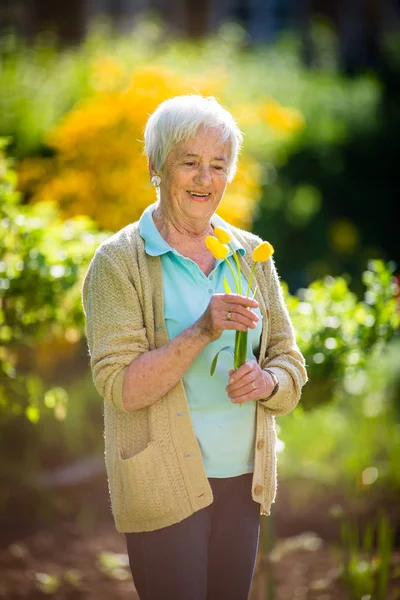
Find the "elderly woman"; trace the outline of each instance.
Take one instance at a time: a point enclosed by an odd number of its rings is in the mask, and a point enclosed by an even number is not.
[[[157,201],[146,209],[138,222],[130,224],[101,244],[92,261],[84,281],[83,297],[92,370],[95,386],[104,399],[106,462],[112,509],[117,530],[126,534],[131,573],[141,600],[245,600],[249,594],[258,544],[260,514],[268,515],[276,493],[275,417],[290,412],[298,402],[306,376],[303,358],[298,349],[272,258],[256,267],[252,288],[257,291],[255,299],[224,291],[224,277],[233,290],[233,273],[225,260],[216,260],[204,243],[218,225],[230,232],[231,246],[227,259],[235,266],[233,252],[239,257],[243,282],[247,286],[253,262],[252,251],[261,241],[253,235],[226,224],[216,213],[227,185],[234,177],[242,136],[231,114],[214,99],[194,95],[174,97],[162,103],[149,118],[144,135],[151,183],[156,189]],[[248,331],[247,361],[234,371],[229,353],[221,353],[214,376],[210,376],[210,366],[217,351],[233,344],[236,331]]]

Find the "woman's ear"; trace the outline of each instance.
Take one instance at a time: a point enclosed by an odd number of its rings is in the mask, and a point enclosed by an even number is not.
[[[158,175],[158,173],[153,163],[151,162],[149,162],[148,168],[149,170],[150,178],[154,176]]]

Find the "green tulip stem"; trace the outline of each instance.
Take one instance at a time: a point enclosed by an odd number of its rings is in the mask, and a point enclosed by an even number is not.
[[[247,351],[247,346],[248,330],[244,331],[236,331],[235,339],[234,358],[234,370],[238,369],[246,361]]]
[[[247,297],[249,297],[249,293],[250,293],[252,283],[255,270],[256,266],[257,263],[255,261],[252,267],[251,272],[251,273],[249,278],[247,291],[246,296]]]
[[[229,261],[228,258],[224,258],[224,259],[228,266],[231,271],[232,275],[233,276],[236,288],[236,292],[239,293],[238,289],[239,287],[238,280],[236,275],[234,271],[232,266]]]
[[[234,370],[236,370],[245,363],[247,355],[248,330],[244,331],[236,331],[235,336],[235,343],[233,351],[234,365]],[[241,272],[240,263],[237,254],[232,247],[229,243],[229,247],[233,255],[237,269],[236,275],[233,267],[229,261],[229,257],[225,257],[224,259],[230,270],[234,280],[236,288],[236,293],[241,295],[243,291],[242,286]],[[212,362],[210,373],[211,377],[215,371],[219,353],[223,350],[228,350],[230,347],[225,347],[216,354]],[[249,293],[253,279],[255,265],[254,263],[249,280],[249,285],[247,293],[247,298]]]
[[[237,266],[238,276],[237,293],[241,295],[242,293],[242,287],[241,272],[240,263],[238,258],[237,253],[232,247],[230,243],[228,245],[232,253]]]

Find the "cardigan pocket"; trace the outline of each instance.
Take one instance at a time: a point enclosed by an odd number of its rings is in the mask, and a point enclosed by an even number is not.
[[[120,469],[125,505],[125,511],[127,515],[136,520],[146,520],[159,519],[171,512],[174,508],[175,503],[173,494],[161,452],[155,442],[150,442],[143,451],[127,459],[119,458]]]

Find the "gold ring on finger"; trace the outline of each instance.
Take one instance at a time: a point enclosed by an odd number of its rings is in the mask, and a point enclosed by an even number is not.
[[[231,311],[227,311],[229,312],[226,312],[226,320],[231,320],[232,316],[232,315]]]
[[[255,384],[253,380],[251,384],[252,390],[255,390],[257,386]]]

